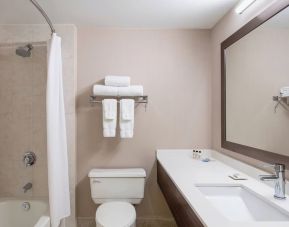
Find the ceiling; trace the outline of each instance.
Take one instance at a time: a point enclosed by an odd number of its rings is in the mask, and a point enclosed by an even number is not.
[[[101,27],[133,27],[156,28],[212,28],[222,16],[224,16],[239,0],[37,0],[47,12],[53,23],[61,23],[81,25],[95,25]],[[29,0],[0,0],[0,24],[33,24],[44,23],[44,20],[36,10]]]

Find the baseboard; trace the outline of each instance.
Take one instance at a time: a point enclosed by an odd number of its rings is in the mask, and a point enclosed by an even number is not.
[[[141,217],[137,218],[137,227],[177,227],[177,226],[174,219],[172,218],[153,217]],[[77,227],[96,227],[96,224],[94,218],[78,217],[77,220]]]

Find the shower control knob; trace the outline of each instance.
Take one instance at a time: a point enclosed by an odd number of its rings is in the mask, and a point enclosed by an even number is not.
[[[34,165],[36,161],[36,156],[34,152],[30,151],[30,152],[25,153],[23,159],[23,161],[26,167],[28,167]]]

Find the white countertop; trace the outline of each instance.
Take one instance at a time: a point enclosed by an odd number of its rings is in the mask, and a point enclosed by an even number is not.
[[[212,158],[214,161],[204,162],[192,158],[192,150],[157,150],[157,159],[163,167],[180,192],[194,211],[197,214],[204,225],[210,227],[244,227],[244,225],[247,227],[289,227],[289,222],[237,222],[231,221],[222,215],[205,197],[197,188],[196,185],[207,184],[229,185],[244,186],[269,200],[274,205],[289,212],[289,199],[283,200],[278,200],[273,198],[274,189],[271,187],[251,177],[220,161],[222,155],[215,151],[212,151]],[[234,174],[239,172],[249,180],[237,181],[232,179],[227,176]],[[232,158],[226,157],[227,160]],[[234,159],[232,159],[232,163],[234,163]]]

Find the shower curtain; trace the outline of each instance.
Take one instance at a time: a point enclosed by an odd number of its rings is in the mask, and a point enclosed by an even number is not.
[[[61,39],[55,32],[48,44],[48,70],[47,79],[46,102],[47,124],[47,147],[48,169],[49,202],[50,207],[51,227],[58,227],[62,219],[70,215],[70,197],[69,190],[68,167],[67,146],[64,101],[63,93],[62,70]]]

